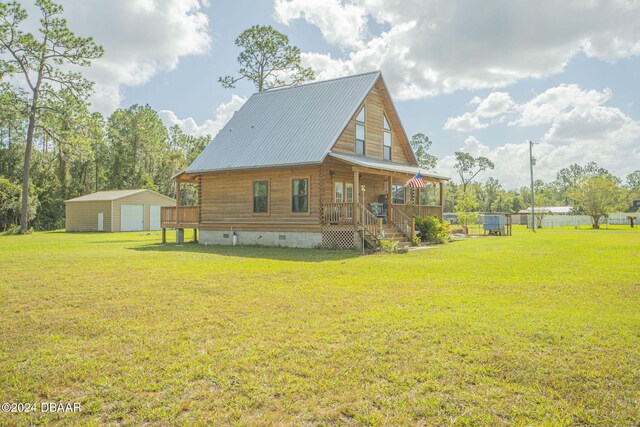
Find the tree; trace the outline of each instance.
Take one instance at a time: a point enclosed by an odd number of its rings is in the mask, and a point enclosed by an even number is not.
[[[465,232],[468,232],[468,224],[476,222],[478,218],[478,214],[476,211],[479,205],[475,202],[473,192],[463,192],[464,193],[458,195],[457,199],[457,203],[454,208],[458,219],[458,223],[464,225],[465,229]]]
[[[234,88],[236,82],[246,78],[254,84],[258,92],[278,87],[297,85],[315,79],[315,72],[310,68],[305,68],[301,66],[300,48],[289,45],[288,37],[269,26],[263,26],[255,25],[244,31],[235,41],[235,45],[243,49],[237,59],[240,66],[239,77],[227,76],[217,79],[224,88]]]
[[[498,198],[498,194],[502,187],[498,179],[492,178],[494,177],[489,177],[485,183],[483,188],[486,199],[486,205],[484,210],[487,212],[493,212],[494,204]]]
[[[608,216],[612,212],[622,207],[623,203],[622,191],[615,178],[598,176],[596,177],[584,178],[570,188],[567,195],[573,200],[577,202],[583,211],[592,218],[592,224],[594,229],[598,229],[600,218]]]
[[[463,193],[466,193],[467,185],[481,172],[488,169],[494,169],[495,167],[494,163],[486,157],[479,156],[477,158],[468,153],[462,152],[455,152],[456,162],[454,169],[458,172],[462,182],[463,188]]]
[[[429,138],[429,137],[421,133],[417,133],[411,137],[410,144],[413,149],[418,161],[419,166],[426,169],[435,169],[438,159],[437,157],[428,153],[428,151],[433,143]]]
[[[163,166],[169,150],[169,133],[156,112],[149,106],[141,106],[136,104],[126,109],[117,109],[107,120],[108,158],[112,159],[108,174],[108,187],[122,189],[145,188],[153,190],[166,190],[167,185],[171,171],[165,170]]]
[[[16,1],[0,5],[0,54],[6,54],[8,59],[0,60],[0,73],[20,77],[20,83],[29,89],[24,91],[17,83],[13,88],[14,93],[19,94],[25,108],[21,111],[28,119],[23,171],[21,210],[20,223],[24,232],[28,232],[29,216],[29,189],[31,158],[34,136],[42,112],[58,113],[67,106],[69,102],[86,105],[86,101],[92,90],[92,83],[83,77],[80,73],[68,70],[68,66],[89,66],[92,60],[101,57],[104,50],[95,44],[92,38],[84,38],[76,36],[68,29],[66,20],[59,17],[63,11],[63,7],[48,0],[36,0],[36,4],[41,13],[39,38],[30,33],[20,30],[28,14]]]
[[[553,185],[564,200],[565,205],[570,203],[569,197],[567,195],[568,190],[579,182],[582,178],[599,177],[597,176],[614,178],[612,174],[607,170],[599,166],[594,162],[592,161],[583,166],[577,164],[573,164],[560,170],[557,174],[556,179],[553,183]]]
[[[629,190],[632,191],[640,191],[640,170],[637,170],[626,176],[626,184]]]

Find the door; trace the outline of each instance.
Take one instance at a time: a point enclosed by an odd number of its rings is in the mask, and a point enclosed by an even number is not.
[[[354,190],[353,183],[345,183],[345,203],[349,203],[352,205],[347,205],[347,217],[350,219],[354,218],[353,217],[353,202]]]
[[[160,213],[161,207],[158,205],[150,205],[150,215],[149,230],[159,230],[161,229],[160,218]]]
[[[100,231],[104,231],[104,214],[101,212],[98,213],[98,217],[97,230]]]
[[[122,204],[121,207],[121,231],[144,231],[144,205],[126,205]]]

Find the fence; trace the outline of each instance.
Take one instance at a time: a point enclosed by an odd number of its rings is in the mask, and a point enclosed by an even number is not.
[[[466,226],[466,234],[471,235],[483,235],[490,234],[511,235],[512,222],[511,221],[511,214],[499,213],[470,213],[468,218],[466,224],[461,224],[458,219],[458,215],[454,213],[443,213],[443,220],[452,224],[452,230],[455,232],[465,232],[464,229]]]
[[[542,228],[569,227],[592,226],[592,217],[585,215],[560,215],[548,214],[543,217],[541,224]],[[601,227],[609,225],[630,225],[630,220],[626,217],[634,216],[640,219],[640,213],[612,213],[607,217],[601,218],[600,223]],[[469,229],[469,234],[482,234],[483,221],[482,219],[485,214],[479,213],[477,219],[468,225]],[[530,214],[513,214],[515,224],[525,225],[528,229],[531,224]],[[452,224],[458,224],[457,214],[453,213],[445,213],[442,218]],[[538,225],[538,219],[536,218],[536,228]],[[640,223],[636,220],[636,224]]]

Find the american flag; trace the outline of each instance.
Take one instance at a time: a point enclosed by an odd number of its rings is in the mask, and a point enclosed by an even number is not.
[[[405,185],[406,186],[410,188],[425,188],[426,186],[424,182],[420,173],[420,172],[412,178],[407,181]]]

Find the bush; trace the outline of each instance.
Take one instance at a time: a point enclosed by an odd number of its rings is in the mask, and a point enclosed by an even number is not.
[[[443,243],[446,241],[450,240],[450,226],[448,222],[441,222],[437,217],[432,216],[428,217],[415,217],[415,224],[418,235],[421,239],[422,242],[435,243]]]

